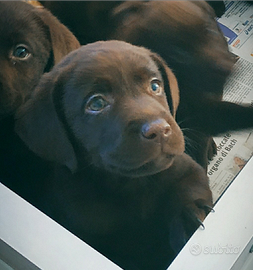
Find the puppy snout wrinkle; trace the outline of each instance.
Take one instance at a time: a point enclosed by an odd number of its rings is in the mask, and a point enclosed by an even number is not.
[[[142,127],[141,133],[144,138],[156,142],[160,143],[163,140],[169,139],[168,138],[172,132],[171,127],[164,119],[158,119],[153,121],[145,123]]]

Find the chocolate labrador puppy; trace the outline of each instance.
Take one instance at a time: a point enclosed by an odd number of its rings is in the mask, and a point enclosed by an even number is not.
[[[127,1],[114,9],[115,29],[111,38],[125,41],[148,48],[157,53],[167,62],[177,78],[180,91],[180,103],[177,114],[177,121],[182,129],[186,138],[186,152],[192,156],[196,161],[205,168],[207,164],[207,158],[216,150],[210,137],[224,132],[253,127],[253,109],[228,102],[222,101],[223,86],[235,63],[235,57],[230,53],[225,39],[217,24],[214,11],[205,1],[161,1],[137,2]]]
[[[13,131],[13,115],[18,107],[27,100],[43,73],[47,72],[67,54],[71,51],[79,47],[79,43],[72,33],[53,16],[50,12],[43,8],[37,8],[29,4],[22,1],[1,1],[0,4],[0,101],[0,180],[10,187],[19,192],[23,185],[32,175],[32,171],[41,171],[38,168],[34,169],[32,164],[36,163],[36,159],[20,141]],[[23,189],[27,192],[32,189],[27,187]]]
[[[20,1],[0,1],[0,61],[1,65],[0,76],[0,116],[1,118],[14,112],[17,107],[22,104],[37,83],[43,73],[49,71],[54,64],[58,63],[61,58],[74,49],[79,48],[79,43],[69,30],[56,19],[50,12],[43,8],[37,8],[27,3]]]
[[[55,164],[55,172],[48,184],[49,191],[40,208],[53,218],[96,249],[125,269],[166,269],[190,235],[196,230],[212,206],[212,196],[204,169],[184,153],[184,140],[182,132],[174,119],[179,102],[179,93],[176,78],[160,57],[147,49],[119,41],[106,41],[89,44],[71,53],[49,73],[44,75],[29,101],[17,111],[16,118],[16,131],[32,151]]]

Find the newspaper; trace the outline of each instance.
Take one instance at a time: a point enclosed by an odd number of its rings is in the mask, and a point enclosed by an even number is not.
[[[229,45],[230,49],[233,53],[242,57],[252,63],[253,63],[253,9],[252,4],[242,1],[224,1],[226,6],[226,11],[224,15],[219,19],[218,18],[218,23],[226,38]]]
[[[226,82],[224,89],[224,100],[240,104],[244,104],[253,105],[253,5],[243,1],[224,1],[226,6],[226,13],[220,18],[217,21],[227,40],[230,51],[239,56],[239,58],[231,75]],[[253,154],[253,129],[236,132],[230,132],[214,138],[217,146],[217,154],[208,164],[208,174],[210,182],[210,186],[213,193],[214,202],[218,202],[217,201],[229,185],[244,166]]]

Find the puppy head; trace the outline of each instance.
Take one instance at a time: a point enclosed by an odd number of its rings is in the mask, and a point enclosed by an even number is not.
[[[18,106],[23,103],[37,83],[43,73],[49,71],[53,65],[69,52],[79,47],[79,43],[67,28],[66,28],[54,17],[45,9],[37,8],[31,5],[21,1],[12,1],[10,2],[4,1],[0,3],[0,62],[1,66],[0,75],[0,118],[13,113]]]
[[[146,49],[138,47],[119,41],[108,41],[106,42],[99,42],[84,46],[72,53],[49,73],[45,75],[35,92],[34,97],[17,113],[16,131],[32,150],[43,157],[68,166],[73,171],[84,166],[80,160],[80,153],[87,153],[90,160],[95,166],[113,173],[133,177],[153,174],[170,167],[176,155],[181,155],[184,150],[184,142],[182,133],[175,121],[175,114],[178,103],[178,90],[176,80],[173,74],[160,58]],[[170,93],[166,98],[165,90]]]

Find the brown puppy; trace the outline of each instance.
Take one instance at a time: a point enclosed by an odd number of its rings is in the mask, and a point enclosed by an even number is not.
[[[0,4],[0,62],[1,66],[0,75],[0,117],[11,114],[28,96],[44,72],[49,71],[54,64],[58,63],[61,58],[74,49],[79,48],[79,43],[67,28],[63,25],[44,8],[37,8],[31,5],[21,1],[2,1]]]
[[[55,174],[49,186],[48,197],[44,199],[47,205],[39,206],[45,212],[102,253],[125,269],[165,269],[191,234],[205,217],[212,202],[212,197],[205,171],[188,156],[184,153],[184,142],[182,133],[174,118],[179,102],[178,88],[176,78],[160,57],[148,50],[119,41],[107,41],[86,45],[71,53],[49,73],[44,75],[32,97],[17,113],[16,131],[33,152],[57,164]]]
[[[252,127],[253,123],[253,109],[228,102],[222,101],[223,89],[224,84],[233,67],[235,60],[231,55],[224,37],[217,24],[213,10],[205,1],[164,1],[134,2],[130,1],[122,4],[114,10],[114,16],[116,28],[111,38],[127,41],[135,45],[144,46],[159,54],[168,64],[172,69],[178,81],[180,92],[180,103],[177,115],[177,121],[182,129],[186,137],[186,151],[205,168],[207,164],[208,148],[210,137],[231,130],[235,130]]]
[[[39,167],[33,168],[36,162],[36,158],[25,148],[14,133],[13,128],[13,115],[16,109],[27,100],[43,73],[47,72],[67,54],[80,46],[77,40],[70,31],[55,18],[50,12],[43,8],[37,8],[29,4],[22,1],[1,1],[0,4],[0,101],[0,180],[20,194],[24,191],[30,193],[32,189],[24,184],[29,179],[39,179],[39,174],[32,178],[33,171],[40,171]]]

